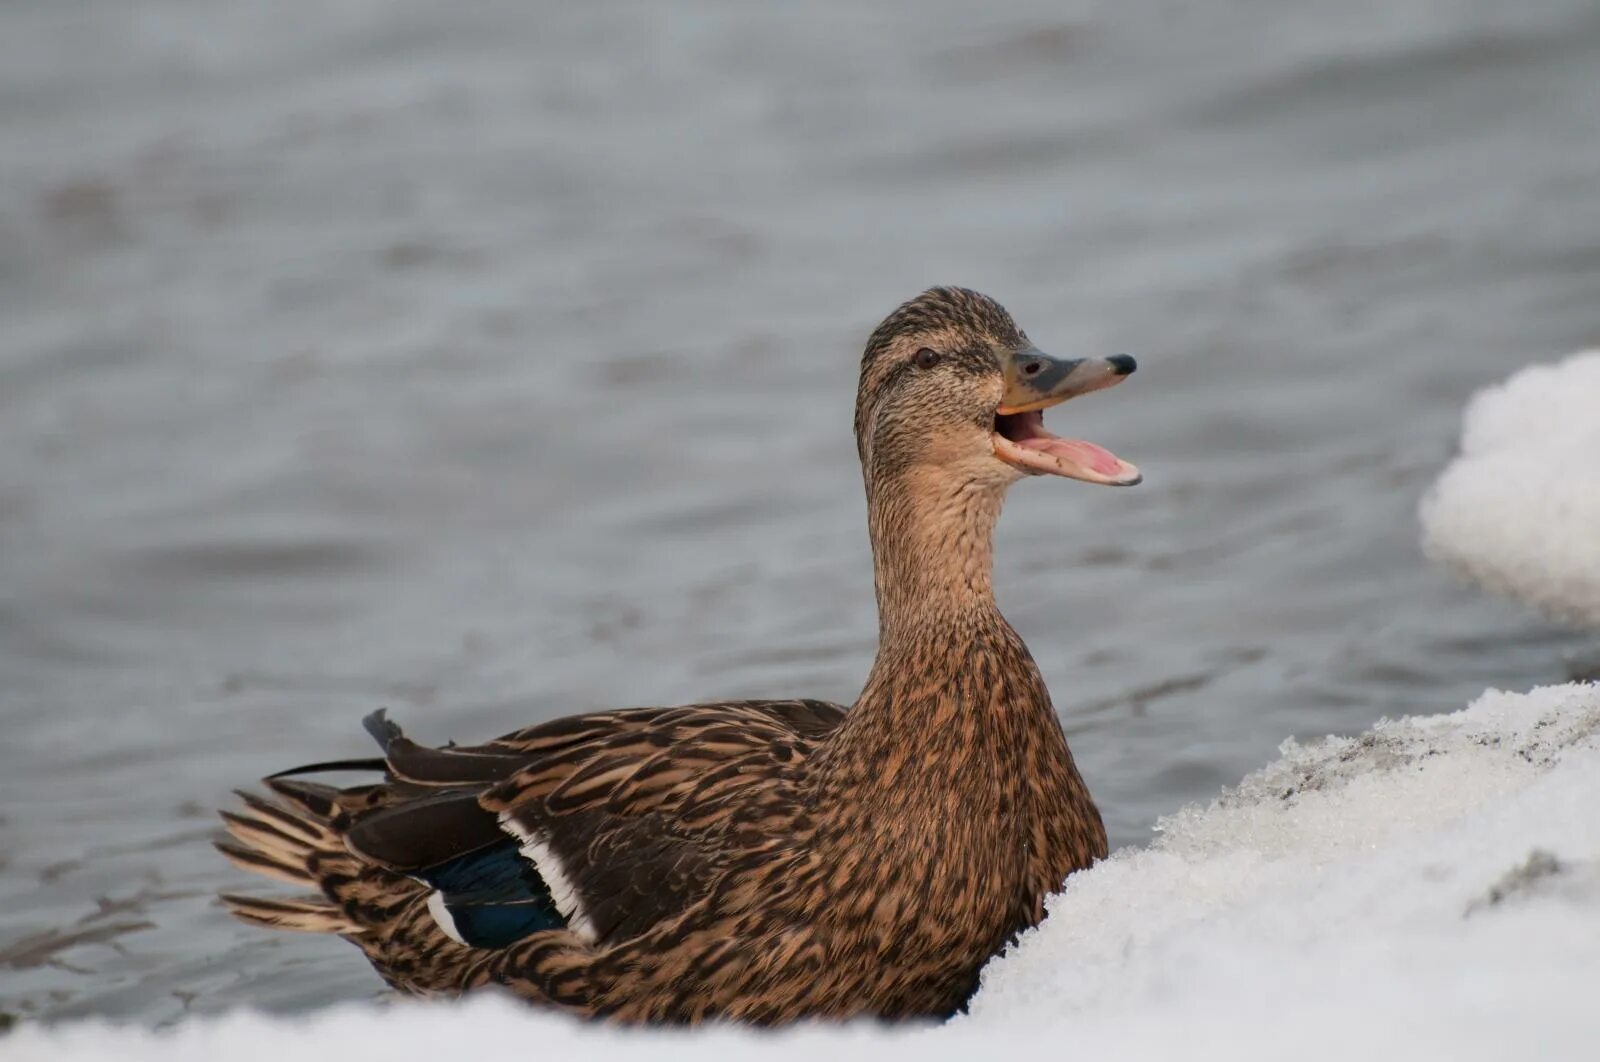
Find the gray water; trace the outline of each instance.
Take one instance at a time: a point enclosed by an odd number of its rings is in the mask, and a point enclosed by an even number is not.
[[[1142,368],[1127,387],[1056,411],[1051,426],[1107,444],[1146,472],[1133,491],[1029,480],[1013,492],[998,538],[1000,603],[1034,650],[1117,844],[1144,841],[1157,815],[1204,798],[1271,758],[1283,738],[1357,731],[1381,716],[1454,710],[1483,688],[1559,682],[1579,641],[1431,571],[1417,550],[1413,506],[1451,450],[1461,404],[1477,387],[1600,338],[1600,8],[1591,1],[1374,0],[1354,3],[891,5],[272,3],[61,0],[0,11],[0,1012],[27,1017],[107,1014],[152,1023],[243,1003],[289,1011],[377,993],[377,980],[348,945],[236,926],[211,899],[218,888],[256,887],[206,845],[230,788],[299,761],[369,752],[358,718],[382,704],[424,740],[477,739],[581,709],[714,698],[804,695],[851,701],[874,653],[875,616],[850,413],[859,345],[878,317],[929,283],[963,283],[1000,297],[1043,348],[1074,355],[1134,352]]]

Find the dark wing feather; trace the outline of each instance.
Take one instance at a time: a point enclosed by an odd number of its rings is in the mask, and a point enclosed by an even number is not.
[[[481,807],[476,790],[431,793],[375,810],[356,819],[344,837],[348,848],[375,864],[403,873],[414,873],[507,841],[496,816]]]

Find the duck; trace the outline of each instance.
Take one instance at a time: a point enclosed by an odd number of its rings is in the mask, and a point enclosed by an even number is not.
[[[223,895],[230,912],[255,926],[333,934],[357,946],[389,986],[411,995],[452,997],[494,987],[539,1005],[620,1024],[785,1023],[801,1019],[922,1019],[958,1014],[975,990],[983,963],[1045,914],[1045,898],[1108,852],[1104,822],[1071,753],[1038,665],[994,601],[992,535],[1008,488],[1025,477],[1050,476],[1118,487],[1140,483],[1139,469],[1102,447],[1045,430],[1044,409],[1121,382],[1137,368],[1131,356],[1064,358],[1039,351],[997,301],[969,289],[939,286],[900,305],[872,331],[862,355],[853,424],[866,492],[879,632],[876,658],[852,706],[812,699],[747,700],[589,712],[542,723],[475,745],[416,743],[379,709],[363,721],[381,755],[315,763],[275,774],[221,816],[228,836],[214,843],[235,865],[303,888],[299,896]],[[368,771],[366,784],[338,787],[312,775]]]

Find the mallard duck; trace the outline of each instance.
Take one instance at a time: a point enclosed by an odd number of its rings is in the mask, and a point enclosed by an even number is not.
[[[996,301],[968,289],[934,288],[900,306],[871,333],[862,358],[854,424],[868,501],[880,635],[877,658],[853,707],[813,700],[741,701],[607,711],[561,718],[472,747],[423,747],[378,712],[365,721],[383,756],[300,767],[265,779],[271,798],[242,792],[243,809],[222,814],[230,837],[216,846],[239,866],[314,890],[304,898],[223,897],[236,916],[262,926],[337,934],[357,945],[390,985],[414,994],[449,995],[496,984],[538,1003],[627,1022],[780,1021],[872,1015],[887,1019],[950,1015],[974,992],[981,965],[1019,931],[1040,921],[1046,896],[1108,851],[1103,821],[1075,765],[1037,665],[993,601],[991,538],[1006,489],[1025,475],[1053,475],[1113,486],[1139,483],[1139,470],[1096,445],[1047,433],[1041,410],[1119,382],[1136,368],[1129,356],[1068,360],[1039,352]],[[327,770],[382,771],[381,782],[343,789],[297,777]]]

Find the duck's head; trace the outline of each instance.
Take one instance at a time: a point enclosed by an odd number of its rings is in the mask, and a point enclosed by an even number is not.
[[[1093,443],[1059,437],[1045,430],[1042,411],[1073,397],[1119,384],[1137,365],[1127,354],[1104,358],[1064,358],[1046,354],[1035,348],[1004,308],[987,296],[963,288],[932,288],[897,308],[873,331],[863,355],[856,410],[856,436],[869,489],[919,469],[937,473],[937,479],[1001,490],[1024,475],[1054,475],[1107,485],[1130,486],[1142,480],[1138,468]]]

